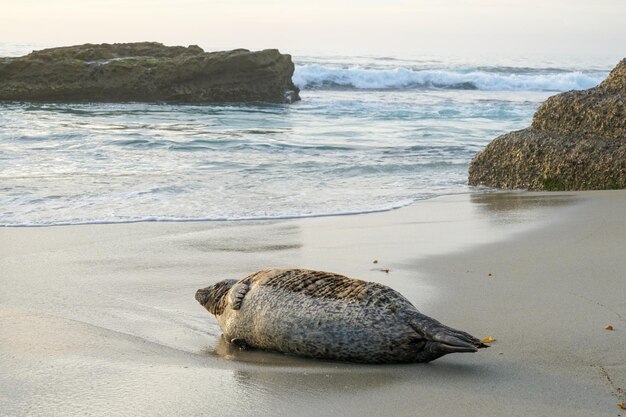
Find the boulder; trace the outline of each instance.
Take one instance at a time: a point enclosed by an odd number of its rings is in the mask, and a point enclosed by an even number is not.
[[[124,102],[128,101],[182,103],[259,102],[283,103],[299,100],[298,89],[290,79],[295,68],[290,56],[273,49],[253,52],[243,49],[220,52],[205,52],[198,46],[167,46],[153,42],[114,44],[90,44],[41,50],[22,57],[0,58],[0,101],[94,102]]]
[[[551,190],[585,190],[626,188],[626,59],[623,59],[602,84],[588,90],[567,92],[551,97],[542,104],[535,114],[530,128],[502,135],[494,140],[472,160],[469,169],[469,184],[508,189]]]

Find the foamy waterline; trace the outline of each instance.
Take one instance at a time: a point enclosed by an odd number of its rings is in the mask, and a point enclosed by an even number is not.
[[[304,219],[311,218],[334,217],[370,214],[386,212],[396,210],[413,204],[422,200],[426,200],[440,195],[432,195],[427,195],[415,199],[398,202],[385,207],[363,210],[327,212],[304,214],[253,216],[234,216],[230,217],[226,216],[206,217],[183,217],[149,216],[126,219],[119,218],[107,219],[83,220],[34,223],[21,223],[17,224],[7,223],[0,223],[0,227],[31,228],[40,227],[74,226],[116,224],[151,223],[156,222],[169,223],[212,222],[275,221]],[[451,192],[449,195],[456,194]]]
[[[293,77],[294,83],[302,89],[322,88],[384,89],[417,88],[471,89],[490,91],[566,91],[574,89],[586,89],[596,86],[607,76],[609,72],[590,72],[558,70],[535,70],[531,72],[513,71],[509,68],[500,70],[494,68],[489,71],[474,69],[430,69],[418,70],[400,67],[389,69],[366,68],[357,66],[343,68],[316,64],[297,65]]]

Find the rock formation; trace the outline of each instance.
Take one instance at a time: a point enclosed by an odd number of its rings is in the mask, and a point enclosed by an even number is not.
[[[154,42],[118,44],[90,44],[41,50],[22,57],[10,58],[0,58],[0,101],[37,101],[66,102],[83,101],[116,102],[132,101],[188,103],[245,102],[259,101],[279,103],[299,100],[298,89],[290,79],[295,68],[290,56],[273,49],[256,52],[240,49],[231,51],[206,53],[199,47],[194,45],[187,47],[176,46],[170,47]]]
[[[551,97],[542,104],[535,114],[530,128],[502,135],[494,140],[474,158],[469,167],[469,184],[508,189],[551,190],[581,190],[626,188],[626,59],[623,59],[602,84],[588,90],[567,92]]]

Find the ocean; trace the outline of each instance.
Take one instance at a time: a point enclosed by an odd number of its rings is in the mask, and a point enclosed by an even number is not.
[[[564,90],[593,88],[607,76],[612,64],[581,59],[558,62],[534,58],[482,61],[435,57],[329,56],[295,55],[294,83],[301,88],[302,101],[289,105],[262,104],[188,105],[130,103],[118,104],[86,104],[0,103],[0,226],[33,226],[150,221],[210,221],[291,218],[374,212],[394,209],[434,196],[468,192],[467,169],[472,157],[498,135],[528,126],[537,107],[548,97]],[[33,49],[27,45],[0,45],[0,56],[22,55]]]

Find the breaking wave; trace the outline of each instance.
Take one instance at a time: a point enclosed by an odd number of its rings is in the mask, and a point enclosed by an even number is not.
[[[340,68],[316,64],[297,65],[293,77],[294,83],[302,89],[330,89],[334,88],[363,89],[381,89],[432,88],[501,91],[564,91],[590,88],[596,86],[607,76],[607,72],[589,72],[547,69],[548,70],[532,69],[525,70],[507,67],[498,72],[498,68],[482,69],[437,69],[417,70],[406,68],[374,69],[355,66],[346,68]]]

